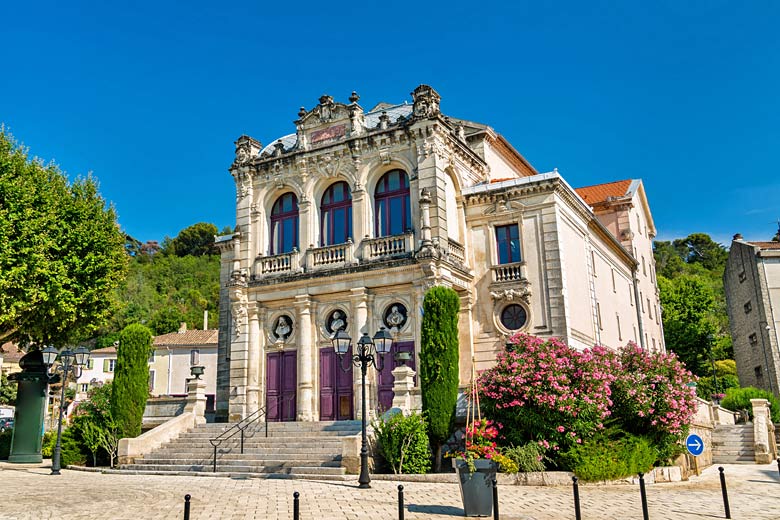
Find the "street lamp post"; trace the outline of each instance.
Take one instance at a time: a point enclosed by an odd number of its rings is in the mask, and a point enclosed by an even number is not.
[[[51,381],[58,370],[62,375],[61,383],[62,387],[56,444],[52,459],[52,464],[51,475],[60,475],[61,463],[61,437],[64,407],[65,389],[67,380],[69,373],[73,373],[77,380],[81,375],[82,369],[88,362],[90,355],[89,350],[82,346],[73,351],[66,349],[59,353],[60,360],[60,364],[56,366],[52,373],[51,368],[54,363],[58,353],[56,349],[52,346],[48,346],[42,350],[44,363],[47,368],[47,373]]]
[[[351,364],[361,369],[361,392],[362,412],[361,416],[362,442],[360,455],[361,459],[361,469],[359,479],[359,488],[371,488],[368,466],[367,421],[366,378],[367,368],[372,365],[380,372],[384,366],[384,355],[390,352],[393,340],[391,333],[382,326],[372,340],[365,332],[357,342],[358,352],[350,357]],[[350,336],[342,329],[332,336],[332,343],[340,361],[340,368],[347,373],[349,369],[349,364],[345,369],[343,359],[350,349],[352,340]]]

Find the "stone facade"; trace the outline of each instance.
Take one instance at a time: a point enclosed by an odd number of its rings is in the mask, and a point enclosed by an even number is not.
[[[346,105],[323,95],[313,110],[300,109],[295,132],[266,146],[246,135],[236,141],[236,159],[229,169],[236,183],[236,228],[233,234],[216,238],[222,255],[217,393],[217,419],[236,420],[268,405],[270,419],[305,421],[358,416],[360,388],[359,370],[353,371],[345,384],[332,356],[331,335],[343,329],[356,343],[361,334],[373,335],[381,326],[392,330],[396,350],[412,352],[411,366],[419,353],[422,302],[426,291],[437,284],[452,287],[461,296],[460,333],[460,383],[468,385],[473,369],[488,368],[511,334],[519,330],[541,336],[558,336],[579,349],[599,344],[615,348],[633,340],[647,348],[664,349],[652,261],[651,241],[655,231],[641,181],[624,181],[625,185],[573,189],[557,171],[540,174],[500,135],[488,126],[445,116],[440,111],[440,95],[423,84],[412,92],[412,104],[380,104],[366,113],[354,92]],[[387,375],[370,370],[368,394],[372,411],[392,400],[394,356],[387,356]]]
[[[742,386],[753,386],[771,391],[780,396],[780,351],[777,331],[780,326],[780,242],[748,242],[736,234],[732,242],[724,274],[724,286],[738,376]]]

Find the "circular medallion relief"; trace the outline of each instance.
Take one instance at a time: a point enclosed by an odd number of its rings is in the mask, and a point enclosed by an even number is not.
[[[330,313],[326,321],[326,330],[331,334],[336,334],[340,330],[345,330],[347,326],[347,317],[345,312],[339,309],[336,309]]]
[[[508,330],[517,330],[522,328],[527,322],[527,313],[524,307],[518,304],[509,304],[501,310],[500,319],[501,324]]]
[[[284,341],[291,335],[292,331],[292,320],[289,316],[285,315],[280,315],[277,319],[274,325],[273,334],[278,340]]]
[[[407,309],[402,303],[393,303],[385,310],[384,320],[385,326],[389,329],[394,329],[401,330],[407,321]]]

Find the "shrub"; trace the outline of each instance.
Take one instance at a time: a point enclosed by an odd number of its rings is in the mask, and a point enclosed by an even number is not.
[[[56,431],[48,431],[44,433],[42,441],[42,457],[47,458],[51,458],[56,444]]]
[[[544,450],[537,442],[530,442],[521,446],[515,446],[502,449],[502,454],[513,461],[516,465],[519,472],[536,472],[545,470],[544,459],[545,461]]]
[[[658,456],[658,452],[652,445],[651,440],[644,437],[627,434],[622,438],[611,439],[605,435],[601,434],[573,447],[563,455],[563,459],[578,477],[585,481],[612,480],[634,475],[649,470]]]
[[[60,460],[62,466],[77,465],[85,465],[88,456],[83,452],[78,433],[75,428],[70,427],[62,431],[61,440],[61,445]]]
[[[426,423],[424,417],[418,413],[407,415],[398,413],[385,420],[381,419],[373,424],[380,452],[390,466],[393,472],[397,474],[424,474],[430,470],[430,452],[428,438],[426,434]]]
[[[143,414],[149,393],[148,388],[149,370],[148,365],[152,336],[148,328],[139,324],[131,324],[123,329],[117,351],[117,361],[110,402],[111,415],[117,422],[121,437],[135,437],[140,434]]]
[[[12,437],[13,433],[13,429],[9,428],[0,433],[0,460],[4,460],[8,459],[10,452]]]
[[[511,458],[501,453],[497,452],[492,456],[492,460],[499,465],[499,471],[506,473],[517,473],[519,470],[519,465]]]
[[[747,409],[751,419],[753,418],[751,399],[767,399],[770,403],[770,410],[772,422],[776,423],[780,421],[780,402],[777,397],[768,391],[753,387],[747,387],[743,388],[731,388],[726,391],[726,397],[721,401],[721,406],[729,410],[735,411]]]
[[[603,426],[603,422],[610,414],[610,384],[615,378],[615,354],[601,347],[579,352],[555,338],[546,340],[523,334],[516,334],[509,340],[514,345],[511,351],[498,353],[496,366],[481,373],[477,381],[483,413],[506,426],[503,432],[509,444],[524,445],[530,441],[537,441],[546,449],[557,452],[580,442]]]
[[[695,390],[687,384],[695,379],[675,354],[655,353],[644,351],[635,344],[631,343],[618,351],[619,368],[612,386],[612,416],[621,430],[636,435],[646,435],[658,450],[659,460],[667,461],[682,453],[683,449],[680,443],[687,433],[689,423],[696,409]]]
[[[427,291],[423,303],[423,315],[421,329],[420,378],[423,411],[426,417],[428,426],[428,436],[434,453],[435,469],[439,472],[441,465],[441,447],[453,431],[458,390],[459,375],[458,318],[460,307],[460,300],[454,289],[438,286]]]
[[[717,392],[714,383],[713,378],[709,376],[700,377],[697,382],[696,392],[699,397],[705,400],[710,401],[715,393],[725,393],[730,388],[737,388],[740,386],[738,377],[735,375],[725,374],[727,375],[718,375],[717,382]]]

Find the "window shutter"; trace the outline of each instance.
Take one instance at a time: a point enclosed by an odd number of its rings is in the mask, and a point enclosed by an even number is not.
[[[103,362],[103,372],[109,372],[109,361],[108,359],[104,359]]]

